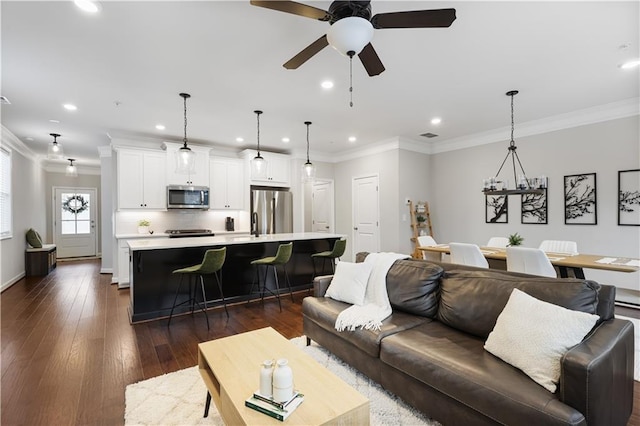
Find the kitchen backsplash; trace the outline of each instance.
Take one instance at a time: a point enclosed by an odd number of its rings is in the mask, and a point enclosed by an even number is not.
[[[162,233],[169,229],[209,229],[215,232],[225,232],[225,227],[226,217],[230,217],[234,218],[235,226],[235,231],[250,232],[250,221],[249,212],[245,211],[199,211],[178,210],[174,211],[155,211],[115,212],[115,235],[137,234],[138,230],[138,221],[145,219],[150,222],[150,230],[158,233]]]

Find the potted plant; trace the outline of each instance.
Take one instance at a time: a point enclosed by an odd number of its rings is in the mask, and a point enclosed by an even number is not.
[[[146,219],[143,219],[138,221],[138,233],[141,234],[145,234],[149,233],[150,221]]]
[[[509,243],[508,246],[517,246],[521,245],[524,239],[524,238],[517,233],[515,233],[508,236]]]
[[[416,217],[416,219],[419,225],[423,225],[426,220],[427,219],[423,216],[420,215]]]

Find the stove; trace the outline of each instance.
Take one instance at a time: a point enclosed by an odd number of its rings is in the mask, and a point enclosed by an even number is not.
[[[166,230],[165,232],[170,238],[189,237],[212,236],[216,235],[209,229],[178,229],[174,230]]]

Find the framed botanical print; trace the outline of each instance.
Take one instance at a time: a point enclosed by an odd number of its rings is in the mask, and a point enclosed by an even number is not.
[[[548,219],[547,190],[546,188],[542,194],[521,194],[521,224],[548,224]]]
[[[596,173],[589,173],[587,174],[581,174],[564,176],[564,194],[565,216],[565,224],[597,225]]]
[[[492,195],[485,195],[485,219],[486,223],[508,223],[508,197],[505,195],[494,196]]]
[[[618,225],[629,226],[640,226],[640,168],[633,170],[618,171]]]

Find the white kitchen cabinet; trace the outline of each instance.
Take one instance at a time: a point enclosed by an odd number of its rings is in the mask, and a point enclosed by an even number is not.
[[[260,185],[284,187],[289,187],[291,179],[290,176],[290,156],[284,154],[280,154],[261,151],[261,155],[264,159],[266,164],[266,173],[262,176],[257,176],[253,175],[253,169],[250,168],[251,161],[255,156],[255,150],[252,155],[250,149],[244,152],[251,171],[250,179],[252,185]]]
[[[244,197],[248,192],[248,188],[244,188],[244,165],[242,160],[230,158],[216,157],[210,159],[210,197],[211,209],[230,210],[244,210]]]
[[[128,244],[128,240],[124,239],[119,239],[118,243],[117,276],[118,288],[124,288],[129,287],[130,283],[130,278],[129,261],[130,253]]]
[[[167,185],[209,186],[209,154],[210,148],[206,148],[189,145],[189,148],[195,153],[195,170],[193,174],[180,174],[176,173],[176,152],[184,145],[165,142],[164,145],[166,149],[167,153],[166,171],[167,175]]]
[[[117,196],[119,209],[166,209],[166,190],[165,173],[166,167],[165,163],[166,153],[158,151],[149,151],[133,149],[119,149],[117,153]]]

